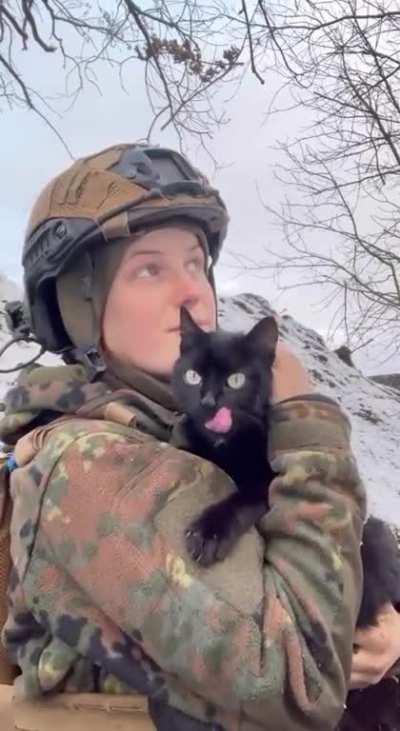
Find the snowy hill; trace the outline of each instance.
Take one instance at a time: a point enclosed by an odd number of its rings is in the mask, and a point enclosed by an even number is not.
[[[367,488],[370,512],[400,527],[400,392],[365,377],[356,369],[346,365],[332,352],[328,350],[321,337],[289,316],[283,316],[280,326],[281,334],[285,341],[292,345],[310,372],[318,390],[339,402],[351,419],[353,448],[357,458],[360,471]],[[256,321],[270,312],[267,302],[260,296],[247,294],[230,298],[221,298],[220,303],[220,324],[228,330],[248,330]]]
[[[310,372],[318,390],[337,400],[350,416],[353,429],[353,446],[368,492],[370,509],[372,513],[400,527],[400,453],[399,444],[400,422],[400,392],[365,377],[356,369],[346,365],[332,352],[328,350],[321,337],[289,316],[283,316],[280,326],[281,335],[295,349]],[[267,301],[258,295],[244,294],[234,297],[220,299],[220,324],[228,330],[248,330],[253,323],[270,312]],[[4,301],[19,298],[20,292],[15,284],[0,274],[0,349],[10,337],[4,319]],[[19,362],[29,360],[37,351],[33,345],[19,344],[9,349],[0,359],[0,368],[6,368]],[[0,374],[0,399],[15,378],[15,374]],[[40,362],[56,364],[59,360],[54,356],[45,355]]]

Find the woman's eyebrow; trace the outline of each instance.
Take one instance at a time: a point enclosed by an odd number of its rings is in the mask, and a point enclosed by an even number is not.
[[[165,255],[166,251],[154,250],[144,250],[140,251],[132,249],[127,258],[128,261],[135,256],[144,255]],[[196,243],[185,252],[187,254],[191,253],[197,249],[203,250],[200,244]]]
[[[152,254],[162,255],[163,253],[162,251],[156,250],[152,250],[138,251],[134,250],[129,253],[128,258],[129,259],[130,259],[136,256],[143,255],[154,255]]]

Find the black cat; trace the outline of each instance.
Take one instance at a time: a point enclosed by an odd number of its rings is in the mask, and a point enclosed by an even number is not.
[[[267,440],[268,418],[272,389],[272,369],[278,335],[277,325],[273,317],[267,317],[258,322],[247,335],[219,330],[207,333],[198,327],[186,310],[181,310],[181,355],[175,365],[172,378],[172,386],[175,397],[186,416],[186,432],[191,451],[217,464],[233,479],[237,489],[232,495],[206,509],[186,530],[186,546],[191,557],[203,566],[208,566],[226,556],[236,542],[268,509],[268,487],[274,475],[267,459]],[[378,610],[386,602],[400,604],[400,558],[397,544],[388,526],[378,519],[370,517],[364,527],[361,555],[364,575],[364,586],[357,626],[362,627],[375,623]],[[359,696],[356,690],[349,694],[346,713],[340,731],[358,728],[352,708]],[[361,692],[365,700],[370,690]],[[392,724],[386,729],[396,729],[400,727]]]
[[[268,486],[274,476],[267,459],[267,436],[268,412],[272,389],[272,366],[278,334],[277,325],[272,317],[264,318],[246,335],[218,331],[206,333],[195,324],[184,308],[181,314],[182,339],[181,344],[181,355],[173,371],[172,386],[175,397],[186,415],[186,431],[191,451],[215,463],[231,476],[238,490],[223,500],[207,509],[186,531],[186,545],[193,559],[202,565],[207,566],[225,557],[239,538],[268,510]]]

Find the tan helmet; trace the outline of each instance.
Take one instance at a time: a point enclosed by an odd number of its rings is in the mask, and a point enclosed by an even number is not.
[[[170,221],[176,218],[194,223],[204,231],[213,263],[217,260],[226,233],[228,218],[226,208],[218,192],[210,186],[206,178],[190,164],[184,156],[169,149],[138,144],[121,144],[77,161],[68,169],[49,183],[36,202],[29,221],[23,253],[25,296],[25,307],[31,330],[41,344],[52,352],[67,353],[73,346],[64,327],[57,298],[56,279],[78,258],[87,253],[93,256],[99,246],[110,246],[113,242],[130,236],[136,230]]]

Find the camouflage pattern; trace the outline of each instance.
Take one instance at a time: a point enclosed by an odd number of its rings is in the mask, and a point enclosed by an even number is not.
[[[54,369],[34,369],[8,396],[0,436],[7,444],[16,444],[14,452],[18,468],[11,473],[13,507],[11,551],[13,566],[9,590],[10,610],[2,638],[13,660],[21,667],[24,693],[32,697],[55,690],[127,692],[130,688],[148,695],[154,708],[167,704],[199,721],[199,727],[232,731],[334,729],[341,715],[350,673],[353,633],[361,595],[360,541],[365,512],[365,495],[349,445],[350,427],[337,405],[322,397],[301,398],[276,405],[272,410],[270,459],[278,475],[270,488],[271,511],[242,539],[225,561],[205,570],[194,564],[184,550],[184,527],[206,506],[233,490],[229,477],[213,465],[177,447],[171,423],[142,431],[139,398],[131,391],[114,391],[102,383],[86,384],[81,366]]]

